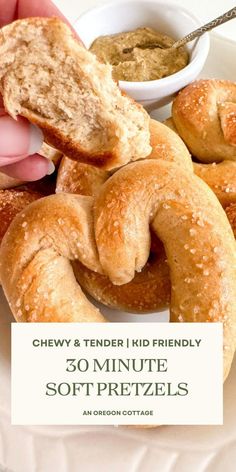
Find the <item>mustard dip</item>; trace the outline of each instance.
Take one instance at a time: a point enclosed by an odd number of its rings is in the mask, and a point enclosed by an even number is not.
[[[146,81],[159,79],[170,75],[185,67],[188,63],[188,54],[185,48],[173,49],[168,50],[157,48],[151,49],[146,46],[157,43],[169,48],[175,41],[175,40],[168,36],[160,33],[151,28],[144,28],[139,28],[133,31],[98,37],[91,45],[90,50],[93,53],[104,63],[110,63],[113,67],[113,77],[115,80],[132,81]],[[134,47],[133,51],[124,52],[125,49]],[[138,45],[142,47],[136,47]]]

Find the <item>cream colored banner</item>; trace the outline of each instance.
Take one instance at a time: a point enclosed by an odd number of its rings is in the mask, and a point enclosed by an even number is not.
[[[201,323],[107,323],[103,324],[91,323],[12,323],[12,424],[22,425],[51,424],[111,425],[134,424],[222,424],[223,397],[222,390],[222,325],[218,323],[211,324]]]

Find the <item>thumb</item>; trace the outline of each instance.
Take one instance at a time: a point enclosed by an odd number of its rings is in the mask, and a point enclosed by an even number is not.
[[[24,118],[19,116],[16,122],[9,115],[0,115],[0,167],[14,163],[23,159],[27,156],[35,153],[39,151],[43,142],[43,135],[40,129],[30,123]]]

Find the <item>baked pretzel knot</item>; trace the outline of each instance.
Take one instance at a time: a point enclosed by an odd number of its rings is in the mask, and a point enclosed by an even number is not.
[[[236,83],[225,80],[216,80],[210,79],[196,81],[185,88],[178,94],[173,103],[172,110],[173,120],[179,134],[193,155],[203,162],[209,162],[227,160],[236,160]]]
[[[170,289],[169,270],[164,249],[162,243],[152,233],[150,256],[146,264],[140,273],[136,273],[135,277],[129,283],[118,286],[112,284],[108,277],[91,271],[82,264],[77,261],[72,265],[78,282],[92,297],[106,305],[113,308],[136,313],[143,313],[160,310],[169,305],[170,299]],[[82,195],[94,196],[98,194],[102,185],[110,176],[111,172],[98,169],[93,166],[73,161],[65,156],[61,163],[58,174],[57,181],[56,192],[76,193]],[[148,158],[151,159],[161,159],[178,164],[182,168],[193,172],[193,166],[189,152],[180,137],[165,125],[157,121],[150,119],[150,130],[152,151]]]
[[[90,269],[107,274],[113,283],[120,285],[131,281],[136,271],[140,271],[147,261],[150,248],[150,226],[164,244],[171,272],[171,321],[224,322],[224,378],[228,374],[235,349],[236,307],[235,240],[226,216],[219,202],[201,179],[169,162],[147,160],[126,166],[113,175],[103,186],[93,205],[93,198],[67,194],[50,196],[32,203],[14,219],[3,240],[0,251],[1,266],[0,274],[4,290],[14,315],[17,321],[104,321],[103,316],[85,297],[75,279],[70,262],[77,259]],[[94,212],[94,227],[91,219]]]

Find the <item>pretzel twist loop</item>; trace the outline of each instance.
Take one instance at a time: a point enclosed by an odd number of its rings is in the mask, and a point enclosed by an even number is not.
[[[103,186],[93,205],[93,198],[71,195],[55,195],[38,200],[30,205],[14,219],[3,240],[0,251],[0,274],[4,290],[14,315],[18,321],[105,321],[104,317],[84,296],[75,280],[70,261],[78,259],[91,269],[106,273],[114,284],[122,284],[132,280],[136,271],[141,271],[147,260],[150,248],[150,226],[164,244],[170,268],[171,284],[171,321],[185,321],[224,322],[224,376],[227,376],[235,349],[236,279],[235,240],[226,216],[219,202],[206,185],[199,178],[171,163],[161,161],[149,160],[126,166],[113,175]],[[202,201],[207,202],[203,208]]]

